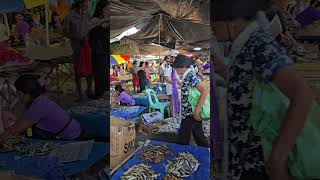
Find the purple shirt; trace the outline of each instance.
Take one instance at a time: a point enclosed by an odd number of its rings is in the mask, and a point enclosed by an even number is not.
[[[135,104],[135,102],[133,98],[125,92],[121,92],[117,99],[121,102],[125,104],[127,104],[131,106],[134,106]]]
[[[30,123],[37,124],[36,126],[41,129],[50,132],[54,134],[58,132],[64,128],[70,119],[70,115],[55,103],[46,96],[42,95],[35,99],[29,108],[24,114],[22,120]],[[80,125],[77,121],[73,119],[66,129],[61,133],[60,133],[59,137],[64,139],[71,140],[75,139],[79,137],[81,133],[81,129]]]
[[[302,12],[296,16],[296,20],[300,23],[301,27],[304,27],[309,25],[318,20],[320,20],[320,11],[314,7],[309,7],[307,8]]]
[[[28,23],[24,21],[19,22],[17,23],[15,28],[15,32],[22,36],[24,38],[26,34],[31,32],[31,31],[30,27]]]

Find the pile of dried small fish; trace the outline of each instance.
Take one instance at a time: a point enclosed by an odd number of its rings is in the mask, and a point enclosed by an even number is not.
[[[151,169],[151,166],[148,166],[144,164],[139,164],[132,167],[128,170],[121,176],[121,180],[153,180],[157,179],[160,175],[160,174],[156,172]]]
[[[202,121],[203,129],[205,137],[210,137],[210,121]]]
[[[197,170],[200,163],[199,162],[192,154],[183,152],[185,153],[179,153],[177,157],[175,157],[172,161],[168,161],[168,163],[165,168],[167,174],[172,175],[176,177],[182,178],[190,176]]]
[[[162,179],[165,180],[184,180],[181,178],[179,178],[172,175],[167,175]]]
[[[32,143],[24,142],[26,141],[22,138],[17,138],[11,137],[2,145],[1,150],[1,151],[5,152],[6,151],[15,151],[19,153],[21,155],[25,155],[30,156],[39,155],[37,156],[45,155],[49,154],[51,151],[57,147],[57,145],[53,143]]]
[[[142,131],[146,133],[153,133],[151,134],[159,133],[159,131],[162,125],[162,122],[156,122],[154,123],[153,123],[146,125],[143,124],[142,127]]]
[[[162,161],[162,160],[166,158],[166,156],[170,154],[170,149],[165,145],[150,145],[146,147],[139,156],[144,162],[153,162],[157,163]]]

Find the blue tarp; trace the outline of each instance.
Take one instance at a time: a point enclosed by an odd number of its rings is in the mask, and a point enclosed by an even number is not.
[[[63,163],[63,167],[64,175],[67,176],[73,175],[84,171],[91,167],[93,165],[104,157],[109,153],[109,144],[107,143],[100,143],[95,142],[91,152],[87,160],[73,162],[71,163]],[[20,162],[24,160],[23,159],[27,158],[29,162],[32,161],[32,158],[22,157],[22,158],[18,160],[15,158],[19,155],[18,154],[14,152],[9,152],[11,153],[0,153],[0,161],[4,162],[4,168],[10,170],[19,170],[19,174],[23,175],[24,174],[28,175],[28,169],[23,170],[20,168]],[[43,142],[45,141],[39,140],[32,140],[32,142]],[[39,158],[35,157],[35,161]]]
[[[139,115],[146,109],[148,108],[141,106],[140,105],[138,111],[131,113],[124,111],[119,111],[112,109],[111,110],[111,115],[127,120],[129,120]]]
[[[0,3],[0,13],[19,12],[24,10],[24,4],[22,0],[1,0]]]
[[[147,106],[148,107],[149,106],[149,102],[148,98],[138,97],[134,97],[133,99],[135,100],[136,104],[143,106]]]
[[[73,113],[72,116],[74,118],[81,124],[81,126],[85,132],[91,135],[102,137],[109,137],[110,133],[109,126],[109,115],[105,115],[90,113],[81,113],[77,114]]]
[[[158,180],[162,180],[164,177],[166,173],[165,172],[165,165],[167,164],[167,160],[171,160],[172,159],[179,153],[184,152],[188,152],[192,154],[198,160],[200,164],[198,170],[191,176],[183,179],[186,180],[195,180],[206,179],[204,180],[210,179],[210,161],[209,148],[187,145],[189,146],[183,145],[179,145],[175,144],[156,141],[150,141],[149,145],[150,144],[165,144],[170,148],[173,155],[170,156],[159,163],[144,163],[152,166],[152,169],[162,174],[161,175],[161,176],[156,179]],[[141,159],[137,156],[142,152],[143,149],[140,149],[135,155],[132,159],[131,159],[119,169],[116,172],[112,177],[111,179],[120,179],[121,175],[130,168],[135,165],[138,164],[142,163]]]

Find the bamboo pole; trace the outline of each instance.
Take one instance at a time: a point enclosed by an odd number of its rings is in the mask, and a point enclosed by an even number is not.
[[[45,5],[45,9],[46,23],[46,44],[48,47],[50,43],[49,42],[49,7],[48,0],[47,0]]]

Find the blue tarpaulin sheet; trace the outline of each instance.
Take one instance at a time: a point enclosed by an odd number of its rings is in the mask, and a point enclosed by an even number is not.
[[[186,180],[198,180],[202,179],[206,180],[210,179],[210,161],[209,148],[187,145],[180,145],[169,143],[157,141],[149,141],[151,142],[146,142],[145,146],[148,144],[166,144],[170,149],[172,153],[172,155],[162,161],[158,163],[144,163],[153,167],[151,168],[161,174],[162,175],[157,178],[157,180],[162,180],[166,174],[165,171],[165,165],[167,164],[167,160],[170,160],[174,158],[178,153],[187,152],[191,153],[198,160],[200,164],[197,171],[191,176],[183,179]],[[112,179],[120,179],[121,175],[130,168],[135,165],[138,164],[142,163],[141,159],[137,156],[142,152],[143,148],[137,152],[133,158],[132,158],[125,164],[119,169],[116,172],[112,177]]]
[[[69,163],[63,163],[63,167],[64,175],[67,176],[73,175],[84,171],[91,167],[93,165],[104,157],[109,153],[109,143],[100,143],[95,142],[91,152],[87,160],[78,161]],[[14,152],[9,152],[11,153],[0,153],[0,161],[4,162],[4,168],[10,170],[19,170],[19,174],[23,175],[24,174],[28,175],[28,170],[26,167],[25,171],[24,169],[25,173],[23,171],[20,167],[20,162],[27,157],[21,157],[18,161],[17,158],[18,154]],[[32,142],[45,142],[42,140],[32,140]],[[32,161],[32,158],[28,157],[28,161]],[[35,160],[37,160],[37,157],[35,157]]]
[[[138,97],[134,97],[133,99],[135,100],[136,104],[143,106],[147,106],[148,107],[149,106],[149,102],[148,98]]]
[[[87,133],[91,135],[105,137],[109,137],[110,133],[109,124],[109,117],[107,114],[105,115],[90,113],[78,113],[80,114],[73,113],[72,116],[75,119],[80,123],[82,129]]]
[[[135,117],[140,115],[145,109],[147,109],[146,107],[140,106],[139,106],[138,110],[135,112],[130,113],[125,111],[119,111],[112,109],[111,110],[111,115],[127,120],[129,120]]]
[[[1,0],[0,3],[0,13],[6,13],[15,12],[19,12],[24,10],[24,2],[21,0]]]

